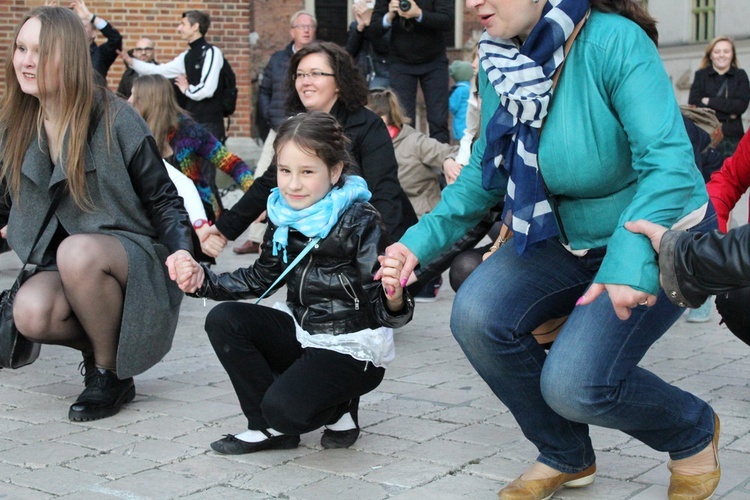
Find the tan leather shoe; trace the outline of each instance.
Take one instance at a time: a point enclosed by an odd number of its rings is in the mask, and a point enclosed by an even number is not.
[[[252,254],[259,253],[259,249],[260,247],[259,243],[255,242],[251,240],[247,240],[245,243],[240,246],[233,248],[233,252],[237,254]]]
[[[715,420],[715,424],[714,435],[712,441],[712,447],[717,465],[716,469],[710,472],[698,475],[685,475],[672,471],[671,460],[668,464],[668,469],[672,472],[668,492],[668,498],[671,500],[706,500],[712,498],[718,486],[721,475],[721,469],[718,456],[718,446],[720,431],[720,421],[718,415],[714,414]]]
[[[581,472],[571,474],[567,473],[561,473],[551,478],[535,480],[523,480],[519,477],[504,488],[498,494],[499,498],[503,500],[546,500],[552,497],[555,492],[562,487],[578,488],[587,486],[594,482],[597,465],[593,464]]]

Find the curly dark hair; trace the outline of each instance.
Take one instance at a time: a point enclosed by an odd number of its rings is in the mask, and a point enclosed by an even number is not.
[[[292,114],[306,111],[297,93],[293,76],[297,71],[301,59],[310,54],[321,53],[325,55],[330,63],[339,92],[337,101],[341,103],[347,111],[352,112],[362,108],[368,103],[369,90],[361,73],[355,62],[345,49],[332,42],[313,42],[298,50],[292,57],[289,64],[286,108],[287,114]]]

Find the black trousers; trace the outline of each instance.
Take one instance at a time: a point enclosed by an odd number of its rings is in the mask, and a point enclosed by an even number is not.
[[[448,103],[450,95],[450,90],[447,58],[441,58],[424,64],[410,65],[395,62],[390,64],[389,69],[391,87],[397,95],[406,115],[411,119],[413,125],[415,125],[417,89],[418,83],[421,87],[426,107],[427,120],[429,127],[429,136],[446,144],[450,142],[450,135],[448,125]]]
[[[229,376],[251,430],[261,430],[269,427],[286,434],[296,435],[312,431],[324,425],[336,422],[349,408],[350,401],[375,389],[383,379],[385,370],[347,355],[323,349],[303,348],[296,339],[294,321],[288,314],[265,306],[236,302],[218,304],[207,316],[205,328],[215,352]]]
[[[202,159],[200,164],[201,172],[204,177],[208,182],[212,192],[215,196],[220,207],[223,208],[220,192],[216,183],[216,166],[208,160]],[[224,121],[222,120],[219,122],[204,122],[199,124],[205,128],[221,142],[225,145],[226,139],[226,135]]]
[[[716,295],[716,307],[721,316],[723,321],[732,333],[746,344],[750,345],[750,287],[744,287],[729,292]]]

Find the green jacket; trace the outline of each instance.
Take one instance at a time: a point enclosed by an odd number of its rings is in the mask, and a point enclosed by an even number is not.
[[[557,86],[541,137],[538,160],[545,183],[558,200],[562,228],[573,250],[607,246],[607,254],[595,279],[599,283],[626,285],[653,294],[659,289],[657,257],[647,238],[624,229],[624,222],[643,218],[668,227],[708,201],[704,183],[695,165],[692,150],[668,76],[654,44],[640,27],[623,17],[594,10],[573,44]],[[400,239],[423,263],[427,263],[479,221],[484,213],[504,196],[504,188],[487,192],[481,185],[481,161],[486,144],[484,133],[475,144],[469,164],[464,167],[457,181],[443,190],[441,203]],[[499,99],[481,69],[482,131],[499,104]]]

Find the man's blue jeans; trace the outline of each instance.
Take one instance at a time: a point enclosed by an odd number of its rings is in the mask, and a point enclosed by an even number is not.
[[[452,332],[471,363],[501,401],[510,409],[524,434],[539,450],[538,461],[562,472],[579,472],[596,461],[587,423],[621,430],[656,450],[669,452],[672,459],[689,457],[706,447],[712,439],[714,424],[713,410],[706,402],[662,380],[651,372],[637,366],[651,345],[662,336],[683,312],[660,291],[656,305],[636,307],[626,322],[616,316],[606,291],[590,305],[574,307],[575,302],[592,282],[604,256],[605,248],[593,249],[580,258],[571,254],[556,240],[551,240],[528,255],[518,256],[511,243],[503,246],[475,270],[463,284],[455,297],[451,319]],[[568,314],[569,318],[548,353],[536,341],[529,332],[545,321]],[[698,230],[715,227],[715,214],[693,229]]]

